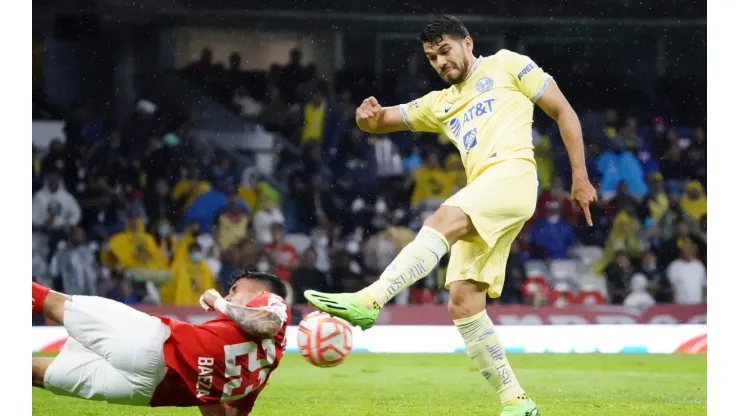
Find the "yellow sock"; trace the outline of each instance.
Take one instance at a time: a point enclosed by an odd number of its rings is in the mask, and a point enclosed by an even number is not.
[[[504,405],[517,403],[522,400],[526,400],[526,396],[507,360],[503,346],[496,333],[494,326],[485,310],[473,316],[453,321],[463,338],[467,348],[467,353],[478,368],[480,373],[486,380],[495,389]]]
[[[449,251],[450,247],[444,235],[430,227],[424,225],[413,241],[406,246],[388,266],[377,281],[361,291],[363,295],[369,294],[375,301],[380,308],[402,291],[429,274],[439,262],[442,257]]]

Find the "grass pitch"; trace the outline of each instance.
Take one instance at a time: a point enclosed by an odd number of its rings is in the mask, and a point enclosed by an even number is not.
[[[326,369],[314,368],[297,355],[287,354],[259,398],[252,414],[256,416],[389,416],[394,415],[429,416],[448,415],[453,416],[498,415],[500,410],[498,396],[488,387],[465,354],[434,355],[368,354],[351,355],[340,367]],[[674,416],[707,415],[706,355],[512,355],[508,357],[520,382],[527,392],[538,404],[544,416]],[[46,391],[33,389],[33,414],[61,416],[164,416],[199,415],[197,409],[157,409],[118,406],[54,396]]]

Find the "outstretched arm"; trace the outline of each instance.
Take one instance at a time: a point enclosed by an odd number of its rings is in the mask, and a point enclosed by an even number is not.
[[[215,289],[210,289],[205,292],[201,298],[201,303],[205,308],[218,311],[226,315],[248,334],[258,338],[265,339],[274,337],[278,333],[284,322],[284,318],[280,314],[273,310],[266,308],[254,308],[232,304],[224,299]]]
[[[378,134],[409,130],[404,122],[401,111],[399,106],[389,107],[382,107],[375,97],[368,97],[356,110],[356,122],[359,128],[367,133]]]
[[[596,201],[596,192],[589,180],[586,167],[584,147],[580,121],[577,115],[555,82],[552,81],[535,103],[557,123],[564,143],[567,149],[572,169],[572,197],[583,209],[588,225],[592,225],[592,221],[589,208],[590,204]]]

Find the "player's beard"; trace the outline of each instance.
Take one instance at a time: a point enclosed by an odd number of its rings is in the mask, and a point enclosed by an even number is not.
[[[458,74],[453,78],[448,77],[449,72],[444,74],[440,74],[441,78],[450,85],[456,85],[464,81],[468,74],[470,66],[463,58],[461,65],[453,64],[448,71],[457,70]]]

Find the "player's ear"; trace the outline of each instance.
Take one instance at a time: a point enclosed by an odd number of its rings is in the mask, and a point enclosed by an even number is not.
[[[463,40],[463,45],[465,46],[466,50],[472,53],[473,45],[473,39],[469,36]]]

